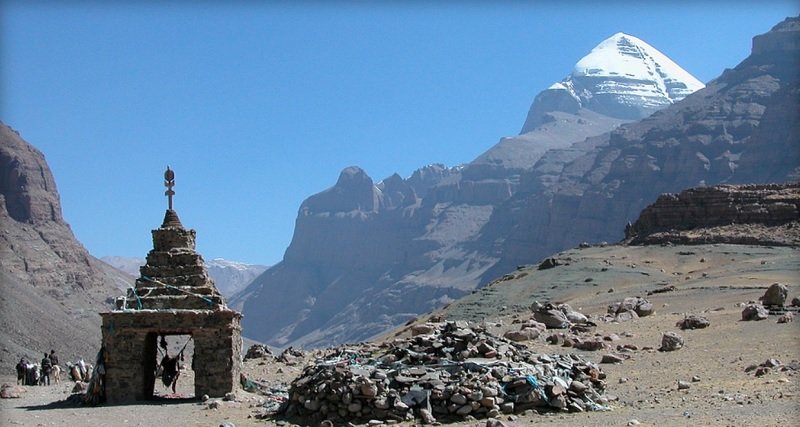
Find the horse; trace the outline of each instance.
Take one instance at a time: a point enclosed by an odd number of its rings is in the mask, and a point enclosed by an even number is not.
[[[56,385],[60,383],[61,368],[57,365],[53,365],[52,368],[51,372],[51,376]]]

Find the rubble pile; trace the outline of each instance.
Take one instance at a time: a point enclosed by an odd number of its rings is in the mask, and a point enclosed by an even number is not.
[[[253,344],[248,350],[245,356],[244,355],[244,360],[269,358],[273,356],[271,350],[267,346],[260,344]]]
[[[647,299],[639,297],[628,297],[623,299],[623,301],[614,303],[608,307],[607,315],[603,317],[603,320],[608,321],[616,321],[618,322],[632,320],[651,315],[654,311],[654,307]]]
[[[412,337],[385,344],[379,348],[342,349],[339,353],[327,356],[306,367],[302,375],[292,382],[289,392],[289,401],[282,411],[288,416],[313,416],[330,419],[359,420],[412,420],[419,417],[424,423],[435,423],[437,418],[459,420],[469,416],[481,418],[521,412],[530,409],[577,412],[608,409],[602,393],[605,388],[605,375],[596,365],[576,355],[546,355],[534,353],[523,346],[488,333],[483,327],[463,321],[448,321],[414,329]]]

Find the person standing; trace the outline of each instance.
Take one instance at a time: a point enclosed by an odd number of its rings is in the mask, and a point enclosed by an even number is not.
[[[56,355],[54,350],[51,350],[49,357],[52,366],[56,366],[59,365],[59,361],[57,355]]]
[[[27,365],[28,365],[27,361],[24,357],[20,359],[20,362],[16,365],[17,377],[17,385],[27,385]]]
[[[40,385],[50,385],[50,376],[52,369],[52,364],[50,358],[47,353],[44,353],[44,357],[41,362],[41,377],[39,381]]]

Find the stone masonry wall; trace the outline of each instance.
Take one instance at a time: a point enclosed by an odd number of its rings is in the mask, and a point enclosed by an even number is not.
[[[215,311],[209,310],[135,310],[102,313],[103,346],[105,350],[106,388],[106,400],[110,403],[119,403],[152,398],[157,360],[157,335],[191,335],[194,342],[195,396],[221,397],[234,390],[238,383],[241,367],[241,314],[228,310]]]

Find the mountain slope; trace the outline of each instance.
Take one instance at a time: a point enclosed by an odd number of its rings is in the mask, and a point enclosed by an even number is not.
[[[121,290],[132,284],[132,280],[91,256],[75,238],[67,223],[63,219],[56,184],[42,153],[21,139],[17,133],[5,125],[0,125],[0,222],[2,229],[0,241],[0,363],[10,366],[26,355],[34,359],[50,349],[55,349],[65,361],[81,357],[91,359],[100,346],[100,318],[98,312],[110,308],[110,297],[122,294]]]
[[[758,183],[796,181],[800,175],[800,91],[798,84],[800,33],[796,18],[791,18],[764,35],[755,37],[751,56],[684,100],[638,122],[625,125],[607,134],[589,139],[565,149],[550,151],[538,161],[533,170],[523,175],[521,188],[494,216],[484,230],[484,245],[490,242],[501,247],[504,259],[495,266],[495,275],[584,241],[596,242],[620,240],[626,223],[635,219],[643,208],[661,194],[704,185]],[[496,236],[504,236],[501,244]]]
[[[592,110],[592,103],[569,110],[545,103],[538,96],[532,108],[542,112],[544,119],[536,127],[517,137],[504,139],[473,162],[455,169],[433,164],[417,171],[407,180],[395,175],[377,183],[358,167],[345,168],[334,186],[307,199],[299,209],[294,236],[282,262],[268,270],[242,293],[244,314],[244,335],[279,347],[291,345],[315,346],[361,340],[469,293],[487,281],[487,275],[501,257],[494,243],[470,246],[486,237],[484,230],[495,210],[515,194],[521,182],[520,176],[531,169],[537,160],[549,150],[567,147],[590,136],[610,130],[632,119]],[[684,85],[691,88],[696,82],[693,78]],[[617,55],[616,50],[607,50],[606,55]]]

